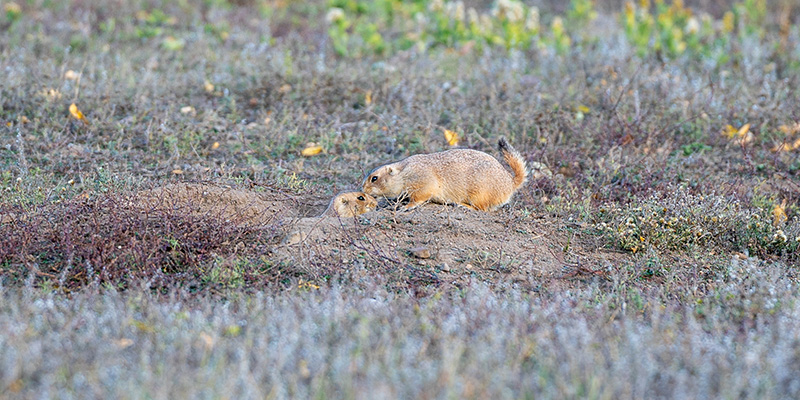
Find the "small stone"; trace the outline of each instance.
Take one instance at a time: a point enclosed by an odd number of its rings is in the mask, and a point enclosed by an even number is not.
[[[305,232],[296,232],[287,237],[287,239],[285,243],[288,245],[293,245],[301,242],[307,238],[308,236],[309,235]]]
[[[551,170],[544,164],[539,162],[532,162],[528,164],[531,175],[532,174],[533,179],[539,179],[544,177],[551,178],[553,174]]]
[[[527,277],[523,274],[519,272],[512,275],[512,280],[516,283],[522,283],[527,282]]]
[[[417,258],[423,259],[427,259],[431,257],[431,253],[429,249],[428,248],[423,246],[424,247],[418,247],[410,249],[409,252],[412,255]]]
[[[472,268],[473,270],[473,265],[468,263],[468,264],[465,265],[465,269],[471,270]]]
[[[450,272],[450,267],[448,263],[443,263],[440,267],[441,271],[444,272]]]

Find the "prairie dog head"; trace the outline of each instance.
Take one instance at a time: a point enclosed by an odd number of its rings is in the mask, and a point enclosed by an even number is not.
[[[399,170],[396,164],[389,164],[374,169],[367,177],[363,186],[363,191],[368,194],[375,196],[382,196],[390,198],[394,198],[400,196],[405,189],[405,185],[401,177],[398,176]]]
[[[361,192],[350,192],[337,195],[332,201],[331,208],[341,217],[353,217],[374,210],[377,206],[377,202],[371,195]]]

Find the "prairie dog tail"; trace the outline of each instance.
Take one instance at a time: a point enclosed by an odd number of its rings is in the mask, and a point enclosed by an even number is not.
[[[498,143],[498,147],[503,156],[504,159],[514,173],[513,183],[515,190],[522,186],[526,181],[528,173],[526,163],[522,156],[506,141],[505,137],[500,137]]]

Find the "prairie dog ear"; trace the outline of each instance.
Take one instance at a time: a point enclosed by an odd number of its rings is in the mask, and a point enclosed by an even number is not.
[[[397,169],[392,167],[387,167],[387,173],[390,175],[396,175],[397,171]]]
[[[349,201],[345,198],[342,198],[339,200],[342,204],[347,205]]]

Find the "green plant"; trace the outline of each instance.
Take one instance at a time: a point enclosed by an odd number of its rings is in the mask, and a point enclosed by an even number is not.
[[[649,249],[680,251],[692,250],[700,247],[717,246],[733,251],[749,251],[753,254],[782,254],[796,258],[800,239],[800,228],[795,224],[772,223],[770,216],[775,206],[774,201],[765,202],[757,196],[752,208],[715,194],[699,195],[691,194],[686,187],[673,187],[666,193],[656,193],[644,199],[641,203],[621,208],[613,206],[601,208],[594,226],[602,233],[607,235],[615,246],[634,253]]]
[[[690,9],[684,7],[682,0],[676,0],[669,6],[665,4],[663,0],[657,0],[653,7],[655,13],[651,13],[650,1],[642,0],[638,8],[631,2],[626,3],[623,15],[623,24],[626,35],[636,48],[640,56],[653,52],[672,58],[679,56],[685,52],[688,46],[687,36],[694,40],[699,33],[698,23],[696,19],[690,19],[692,14]]]
[[[766,32],[765,26],[767,10],[766,0],[745,0],[742,2],[736,3],[733,8],[733,13],[736,19],[740,37],[752,37],[763,38]]]
[[[330,7],[326,18],[329,24],[328,33],[335,52],[341,56],[359,57],[366,54],[385,55],[393,51],[414,48],[425,50],[438,47],[469,49],[473,47],[496,46],[508,49],[550,49],[562,54],[574,43],[566,28],[584,25],[596,16],[592,0],[573,0],[566,16],[566,24],[561,16],[555,16],[548,31],[544,34],[540,30],[539,10],[535,7],[529,7],[519,0],[498,0],[489,11],[482,13],[474,8],[469,8],[461,1],[433,1],[428,4],[420,1],[406,2],[395,0],[368,2],[353,0],[335,0],[328,3]]]
[[[649,0],[640,0],[638,6],[631,2],[627,2],[621,18],[626,37],[641,57],[653,54],[670,59],[678,58],[685,54],[693,58],[711,61],[718,65],[724,65],[732,60],[732,42],[752,39],[763,40],[766,34],[765,22],[766,14],[766,0],[747,0],[734,4],[731,10],[724,13],[721,20],[716,21],[709,14],[703,13],[696,15],[690,8],[685,7],[682,0],[675,0],[669,5],[663,0],[656,0],[652,6]]]
[[[344,11],[340,8],[331,8],[328,12],[326,19],[330,25],[328,33],[333,45],[334,50],[341,56],[346,56],[349,54],[348,49],[348,44],[349,38],[348,29],[350,28],[351,24],[346,18]]]
[[[144,39],[148,39],[160,36],[164,33],[164,28],[167,26],[174,26],[177,22],[177,18],[168,15],[159,9],[155,9],[152,11],[141,10],[136,13],[136,20],[140,23],[136,28],[136,37]]]
[[[5,17],[7,22],[11,24],[17,21],[22,15],[22,9],[16,2],[11,2],[4,4],[3,9],[5,13]]]

